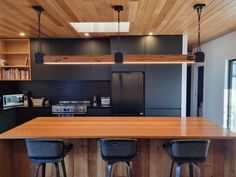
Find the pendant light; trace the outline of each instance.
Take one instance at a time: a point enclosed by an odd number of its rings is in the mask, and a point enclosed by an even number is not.
[[[197,51],[194,53],[195,57],[195,62],[204,62],[205,58],[205,56],[204,52],[201,51],[201,43],[200,38],[201,33],[200,29],[202,28],[200,28],[201,22],[201,17],[202,9],[207,5],[203,4],[196,4],[195,3],[194,8],[197,12],[198,16],[198,32],[197,47]]]
[[[37,12],[38,22],[37,20],[38,28],[38,53],[37,51],[34,55],[35,59],[35,63],[42,64],[44,60],[44,53],[42,51],[41,33],[41,26],[40,22],[41,18],[41,13],[45,10],[40,6],[33,6],[32,8]]]
[[[123,54],[124,53],[120,52],[120,12],[123,11],[123,7],[122,5],[118,5],[113,7],[116,12],[117,10],[118,16],[118,38],[117,36],[118,42],[118,49],[114,56],[115,62],[116,63],[123,63]]]

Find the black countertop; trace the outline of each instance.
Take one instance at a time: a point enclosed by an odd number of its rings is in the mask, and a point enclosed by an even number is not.
[[[43,106],[29,106],[25,107],[27,106],[22,106],[8,107],[5,108],[1,106],[0,108],[0,112],[1,112],[14,109],[28,109],[43,108],[50,108],[53,106],[51,105],[45,105]],[[100,105],[96,107],[90,106],[86,107],[89,109],[111,109],[110,105],[109,107],[101,106]]]
[[[14,109],[24,109],[39,108],[50,108],[52,107],[48,105],[46,106],[29,106],[25,107],[27,106],[22,106],[8,107],[5,108],[1,106],[0,108],[0,112]]]

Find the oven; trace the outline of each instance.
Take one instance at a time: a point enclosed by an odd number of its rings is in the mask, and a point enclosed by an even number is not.
[[[90,101],[59,101],[59,103],[55,105],[52,106],[52,115],[55,117],[68,117],[85,116],[87,113],[87,106],[91,105],[90,104]]]

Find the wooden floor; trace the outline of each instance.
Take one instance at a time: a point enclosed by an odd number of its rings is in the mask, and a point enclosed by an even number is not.
[[[65,160],[67,169],[68,177],[105,177],[105,162],[101,159],[98,139],[72,139],[67,141],[72,143],[74,146],[73,150],[69,153]],[[162,147],[163,144],[169,140],[147,139],[138,139],[138,155],[136,159],[132,164],[133,176],[136,177],[167,177],[169,173],[170,163],[170,159]],[[210,146],[208,158],[206,162],[201,165],[202,169],[202,177],[236,177],[236,140],[212,140]],[[0,140],[0,177],[32,177],[33,175],[34,166],[29,160],[26,152],[24,140]],[[121,163],[114,166],[113,175],[115,177],[122,177],[126,176],[124,167]],[[47,177],[53,177],[55,172],[49,164],[47,167]],[[188,177],[188,171],[186,167],[182,172],[182,177]]]

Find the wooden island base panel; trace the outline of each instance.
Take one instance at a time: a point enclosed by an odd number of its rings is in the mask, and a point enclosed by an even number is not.
[[[99,143],[100,138],[138,138],[138,157],[132,162],[133,177],[168,177],[169,175],[171,161],[162,147],[163,144],[171,139],[211,139],[211,142],[207,161],[201,165],[202,169],[202,177],[236,177],[236,134],[228,131],[222,128],[216,124],[206,119],[200,118],[180,118],[176,117],[171,118],[153,117],[109,117],[107,118],[99,117],[73,118],[37,118],[19,126],[0,135],[0,177],[33,177],[34,164],[28,159],[24,139],[27,138],[62,138],[66,141],[71,143],[75,146],[65,159],[68,177],[106,177],[105,162],[101,159]],[[113,177],[126,177],[124,165],[119,163],[114,166],[113,173]],[[52,166],[48,164],[47,169],[47,177],[51,177],[56,176]],[[182,172],[182,177],[188,177],[188,169],[186,165]]]

